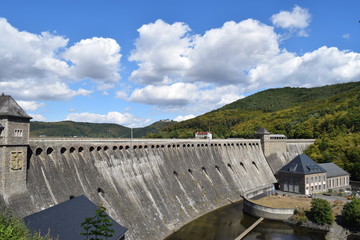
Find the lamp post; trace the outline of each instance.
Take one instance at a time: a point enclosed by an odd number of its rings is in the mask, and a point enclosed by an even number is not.
[[[131,129],[131,146],[133,149],[133,128],[129,128]]]

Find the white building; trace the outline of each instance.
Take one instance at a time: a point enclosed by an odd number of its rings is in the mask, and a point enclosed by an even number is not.
[[[198,139],[212,139],[212,135],[211,132],[196,132],[195,134],[195,138]]]

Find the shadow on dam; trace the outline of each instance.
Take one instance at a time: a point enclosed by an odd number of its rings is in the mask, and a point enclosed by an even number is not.
[[[242,206],[242,201],[239,202],[229,205],[209,213],[193,221],[181,228],[176,232],[166,238],[165,240],[233,240],[254,223],[258,219],[243,213]],[[258,239],[271,240],[321,240],[325,239],[325,233],[323,232],[305,229],[295,228],[279,221],[264,220],[251,232],[243,239],[248,240]]]

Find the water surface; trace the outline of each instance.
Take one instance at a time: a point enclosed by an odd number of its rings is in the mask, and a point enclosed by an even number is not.
[[[233,240],[243,232],[247,228],[253,224],[257,219],[248,215],[243,213],[242,208],[242,200],[241,202],[224,207],[207,214],[186,225],[164,240]],[[271,240],[321,240],[325,239],[325,233],[310,230],[294,228],[282,222],[266,220],[261,223],[250,233],[243,239],[248,240],[258,239]]]

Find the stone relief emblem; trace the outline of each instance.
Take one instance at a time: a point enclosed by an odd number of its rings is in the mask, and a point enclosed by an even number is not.
[[[23,166],[24,160],[24,155],[22,151],[12,151],[10,155],[10,169],[13,170],[21,170]]]

